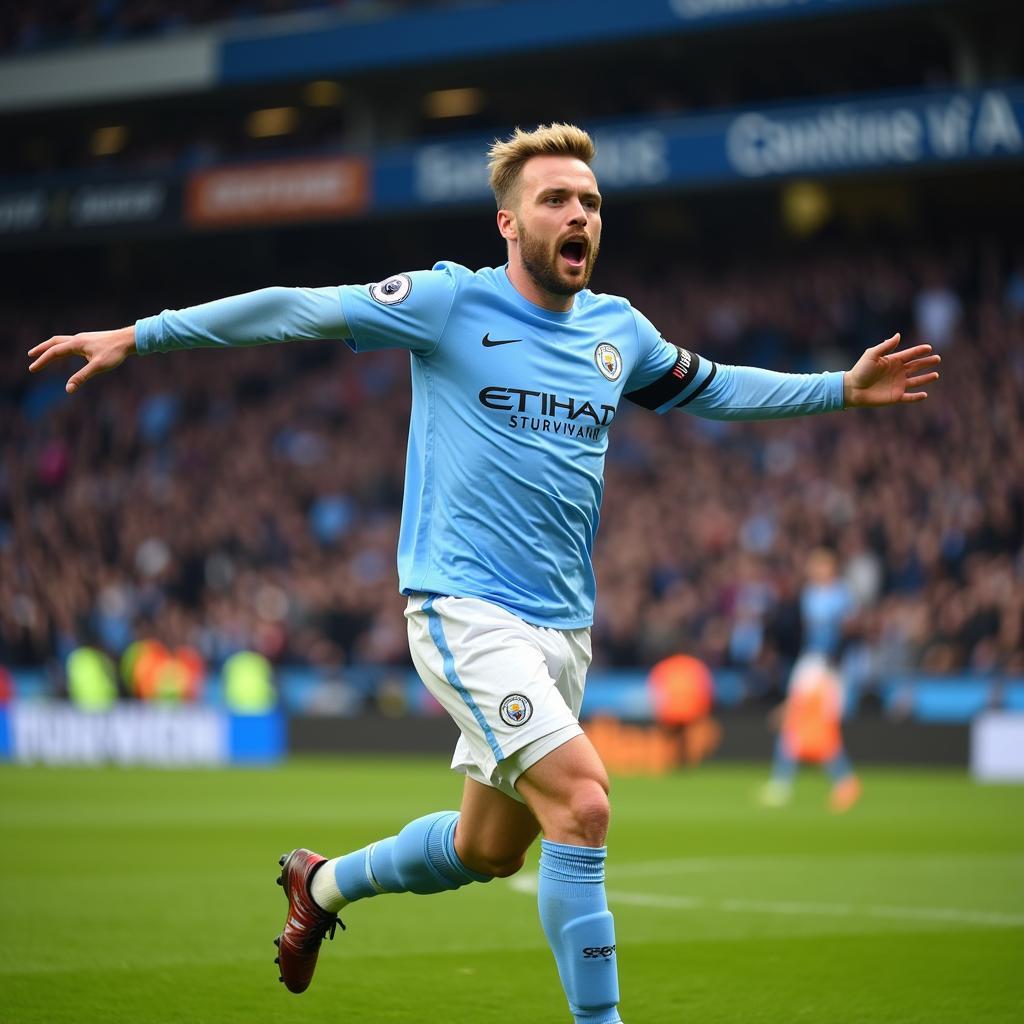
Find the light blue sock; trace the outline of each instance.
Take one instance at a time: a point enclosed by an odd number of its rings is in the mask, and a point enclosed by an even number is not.
[[[560,977],[576,1024],[621,1024],[617,1008],[619,998],[613,917],[607,908],[604,868],[607,849],[565,845],[542,840],[538,887],[538,902],[542,925],[556,960]]]
[[[837,783],[852,775],[853,775],[853,766],[851,762],[843,749],[840,749],[836,756],[826,764],[826,768],[833,782]]]
[[[338,890],[348,903],[378,894],[409,892],[427,894],[456,889],[473,881],[482,882],[491,881],[490,877],[471,870],[462,864],[455,850],[454,840],[459,814],[453,810],[430,814],[410,822],[397,835],[384,839],[338,859],[334,866],[334,875]]]
[[[789,752],[788,747],[781,735],[776,742],[772,773],[772,781],[787,785],[792,784],[798,769],[798,762]]]

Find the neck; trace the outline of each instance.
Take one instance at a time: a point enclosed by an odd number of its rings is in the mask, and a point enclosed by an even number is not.
[[[568,312],[573,308],[574,296],[554,293],[543,288],[537,283],[518,259],[514,253],[510,251],[507,269],[507,275],[514,288],[528,301],[544,309],[554,312]]]

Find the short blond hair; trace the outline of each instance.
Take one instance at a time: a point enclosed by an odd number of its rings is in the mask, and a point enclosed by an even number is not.
[[[518,127],[510,138],[505,140],[495,139],[488,153],[489,181],[499,209],[505,209],[511,206],[518,187],[520,173],[524,164],[533,157],[546,155],[574,157],[589,165],[594,158],[595,148],[593,141],[587,132],[571,124],[556,122],[549,125],[538,126],[535,130],[527,132]]]

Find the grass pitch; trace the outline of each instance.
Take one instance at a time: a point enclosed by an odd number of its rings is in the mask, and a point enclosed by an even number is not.
[[[5,1024],[359,1022],[466,1024],[564,1024],[570,1019],[534,909],[535,854],[519,877],[436,896],[384,896],[353,906],[343,916],[349,930],[324,946],[314,983],[305,995],[292,996],[277,981],[272,940],[282,925],[285,902],[274,881],[279,854],[303,844],[333,856],[390,833],[420,813],[457,805],[461,785],[440,760],[341,759],[297,761],[273,770],[190,771],[0,769],[3,881],[0,890],[0,1020]],[[959,773],[866,771],[864,801],[844,817],[825,812],[826,781],[810,772],[801,778],[792,806],[767,812],[752,801],[764,769],[711,767],[663,779],[615,779],[608,887],[617,927],[624,1020],[629,1024],[715,1024],[1020,1022],[1024,1017],[1024,787],[977,787]]]

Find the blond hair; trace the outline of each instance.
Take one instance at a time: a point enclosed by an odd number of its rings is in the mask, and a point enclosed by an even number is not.
[[[543,125],[528,133],[517,126],[513,135],[507,140],[495,139],[488,153],[489,181],[500,210],[511,206],[518,187],[520,173],[524,164],[533,157],[547,155],[574,157],[589,165],[595,155],[595,145],[587,132],[571,124],[555,122],[549,125]]]

